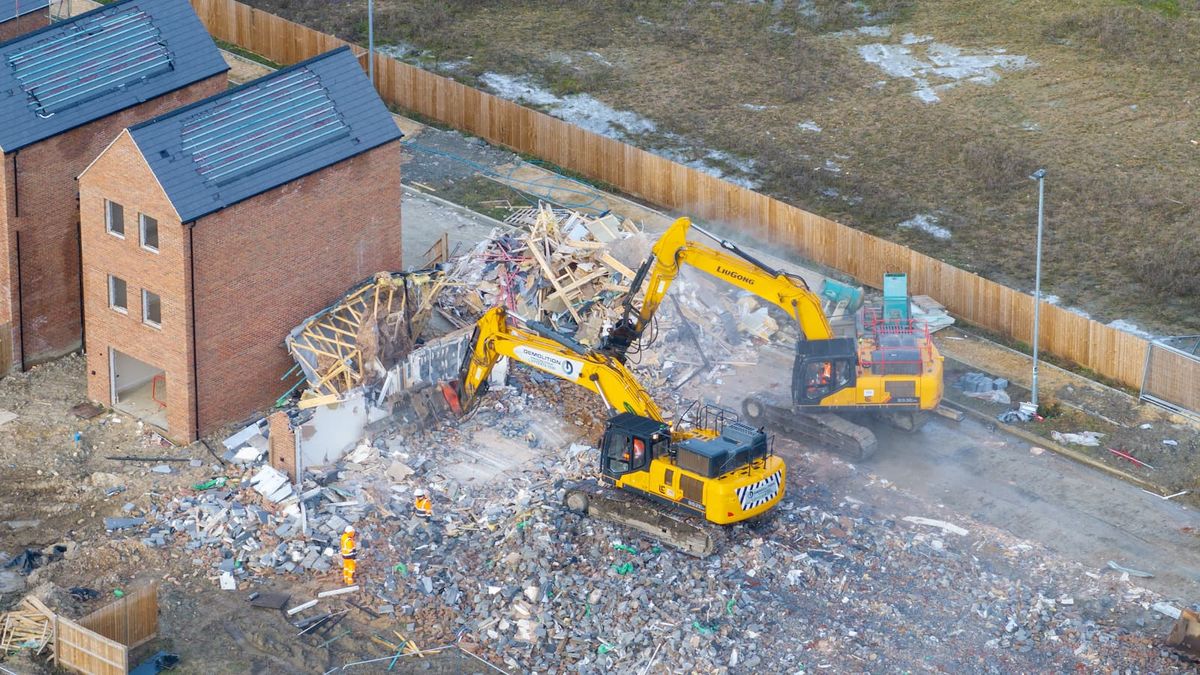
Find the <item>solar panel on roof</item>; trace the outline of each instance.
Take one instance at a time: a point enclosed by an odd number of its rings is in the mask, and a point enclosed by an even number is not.
[[[185,123],[181,131],[182,150],[190,155],[205,182],[215,184],[226,183],[257,170],[348,135],[350,131],[316,74],[305,67],[242,91]]]
[[[110,13],[102,13],[88,19],[75,22],[64,33],[55,33],[27,48],[8,54],[7,62],[35,112],[44,117],[99,97],[128,85],[173,70],[174,58],[164,44],[160,31],[152,22],[150,16],[135,5],[128,5]]]

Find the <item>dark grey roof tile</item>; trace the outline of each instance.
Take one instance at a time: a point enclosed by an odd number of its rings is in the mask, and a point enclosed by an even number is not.
[[[131,135],[184,222],[193,220],[366,151],[403,136],[347,46],[284,69],[244,85],[131,127]]]
[[[229,70],[227,65],[187,0],[122,0],[0,44],[0,138],[0,149],[8,153]]]

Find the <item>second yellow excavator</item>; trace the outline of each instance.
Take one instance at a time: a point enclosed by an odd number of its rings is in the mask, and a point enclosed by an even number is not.
[[[469,410],[485,390],[495,362],[505,356],[597,393],[610,413],[600,445],[598,487],[615,489],[592,489],[592,483],[576,485],[566,493],[566,507],[642,530],[694,555],[705,556],[715,548],[713,530],[650,508],[642,499],[626,500],[620,494],[632,494],[702,516],[707,522],[723,525],[744,521],[769,511],[783,498],[787,474],[783,460],[772,453],[764,431],[739,422],[735,412],[708,406],[690,416],[691,425],[668,425],[655,402],[620,361],[589,348],[535,321],[514,325],[503,308],[496,307],[479,319],[459,376],[459,402],[463,411]]]
[[[767,393],[754,393],[744,400],[742,408],[748,422],[814,442],[857,460],[869,458],[878,445],[873,431],[846,418],[862,413],[874,413],[905,429],[918,429],[924,414],[937,408],[943,393],[943,360],[923,325],[911,319],[869,317],[855,337],[838,337],[824,313],[821,301],[802,278],[767,265],[733,243],[694,227],[688,218],[678,218],[654,245],[651,254],[638,270],[624,302],[624,314],[604,339],[599,350],[623,362],[631,347],[641,339],[683,265],[688,265],[744,290],[782,309],[799,327],[792,376],[790,401]],[[694,228],[719,243],[722,251],[688,239],[688,231]],[[636,307],[633,299],[646,286],[640,307]]]

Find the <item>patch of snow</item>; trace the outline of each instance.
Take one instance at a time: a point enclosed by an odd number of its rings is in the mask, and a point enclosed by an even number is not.
[[[859,46],[857,50],[861,58],[894,78],[911,79],[917,88],[912,94],[927,104],[941,101],[939,93],[955,86],[964,81],[984,85],[991,85],[1000,80],[1000,70],[1016,71],[1037,65],[1026,56],[1005,54],[1003,49],[992,49],[985,53],[966,53],[961,49],[948,44],[930,41],[932,37],[907,34],[901,38],[901,44],[873,43]],[[923,54],[914,53],[914,49],[921,50]],[[937,85],[930,81],[940,81]]]
[[[862,26],[857,29],[857,33],[864,35],[875,37],[890,37],[892,32],[891,26]]]
[[[1107,326],[1148,339],[1153,339],[1155,336],[1151,333],[1140,328],[1136,324],[1122,319],[1117,319],[1108,323]]]
[[[657,127],[654,122],[633,112],[617,110],[587,94],[576,94],[560,97],[533,82],[528,76],[512,76],[489,71],[480,77],[481,81],[496,94],[506,99],[538,106],[554,116],[598,134],[625,141],[636,135],[657,132]],[[680,135],[672,133],[662,133],[670,147],[657,150],[657,154],[690,167],[747,188],[754,189],[761,185],[753,178],[758,172],[757,164],[753,160],[740,158],[721,150],[695,149],[695,145]]]
[[[669,148],[655,151],[660,155],[678,163],[749,189],[755,189],[761,185],[756,179],[752,178],[758,171],[757,163],[749,159],[740,159],[729,153],[718,150],[706,150],[699,156],[686,150]],[[666,137],[673,143],[683,147],[687,145],[683,138],[670,132]],[[732,172],[727,169],[733,168]]]
[[[800,130],[815,133],[820,133],[822,129],[814,120],[807,120],[806,121],[798,123],[798,127]]]
[[[919,214],[896,225],[899,227],[909,229],[916,229],[922,231],[939,240],[947,240],[951,238],[951,233],[948,229],[937,224],[939,219],[936,216],[924,214]]]
[[[616,138],[624,138],[629,135],[653,132],[657,129],[653,122],[629,111],[619,111],[587,94],[575,94],[559,97],[532,82],[528,77],[512,76],[491,72],[481,75],[481,81],[501,97],[515,101],[528,103],[544,107],[551,114],[595,133]]]
[[[832,173],[842,173],[842,168],[837,163],[832,160],[827,159],[822,167],[823,169]]]
[[[771,106],[755,104],[744,103],[739,106],[747,110],[758,111],[763,111],[774,108],[776,106]]]
[[[600,54],[594,51],[589,51],[584,53],[590,57],[597,62],[608,67],[612,67],[615,65],[606,59]]]

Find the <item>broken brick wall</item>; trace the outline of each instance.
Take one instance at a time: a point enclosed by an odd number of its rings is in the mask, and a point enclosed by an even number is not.
[[[296,444],[295,435],[290,425],[290,421],[286,412],[280,410],[274,412],[268,416],[269,450],[270,465],[289,476],[293,482],[297,482],[296,457]]]

